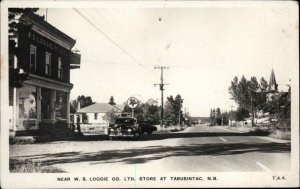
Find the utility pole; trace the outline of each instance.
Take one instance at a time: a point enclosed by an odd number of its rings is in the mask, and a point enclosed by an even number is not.
[[[223,115],[221,110],[221,126],[223,126]]]
[[[253,108],[252,99],[252,95],[250,101],[251,99],[251,128],[253,128],[254,124],[254,119]]]
[[[164,118],[163,114],[164,110],[163,105],[163,97],[164,85],[169,85],[166,83],[164,83],[163,76],[163,70],[165,69],[169,69],[169,67],[161,66],[157,66],[153,68],[156,69],[160,69],[161,71],[161,83],[157,84],[154,84],[154,86],[158,85],[160,86],[161,96],[161,128],[163,128]]]
[[[181,118],[181,109],[182,103],[184,99],[181,99],[180,97],[179,108],[179,127],[181,125],[181,121],[180,123],[181,120],[180,121]]]
[[[231,106],[230,119],[231,121],[230,126],[232,126],[233,117],[232,112],[232,108],[235,106]]]

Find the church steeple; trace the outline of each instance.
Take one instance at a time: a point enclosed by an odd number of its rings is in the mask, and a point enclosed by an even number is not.
[[[274,75],[274,71],[272,68],[272,70],[269,83],[268,90],[270,92],[277,92],[278,90],[278,84],[276,82],[275,73]]]

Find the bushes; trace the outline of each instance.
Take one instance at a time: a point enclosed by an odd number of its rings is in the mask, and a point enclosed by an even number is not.
[[[9,167],[10,172],[13,173],[62,173],[66,172],[58,168],[51,166],[49,165],[51,164],[46,165],[41,162],[35,162],[29,159],[25,159],[27,160],[10,160]]]
[[[291,140],[291,132],[289,131],[279,129],[275,129],[274,132],[272,132],[269,136],[273,138],[284,140]]]

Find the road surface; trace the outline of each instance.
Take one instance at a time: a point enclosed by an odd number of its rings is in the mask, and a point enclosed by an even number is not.
[[[282,171],[286,171],[290,169],[290,143],[284,142],[275,142],[267,137],[261,137],[239,132],[229,130],[227,127],[218,126],[210,127],[203,125],[197,125],[178,132],[163,134],[145,135],[137,141],[127,140],[115,140],[113,141],[105,140],[96,136],[87,136],[84,141],[61,141],[38,144],[16,145],[10,145],[10,159],[31,159],[34,161],[46,162],[71,173],[87,171],[98,172],[118,172],[122,171],[133,172],[144,171],[155,172],[159,171],[166,172],[231,172],[244,171],[248,172],[253,171],[263,172]]]

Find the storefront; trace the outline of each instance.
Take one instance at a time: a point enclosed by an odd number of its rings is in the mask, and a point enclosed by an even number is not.
[[[9,103],[13,110],[10,130],[20,134],[23,133],[35,133],[51,132],[56,129],[60,130],[69,128],[70,120],[70,92],[74,85],[70,81],[70,70],[75,69],[80,67],[80,54],[73,53],[72,49],[76,41],[48,23],[44,19],[33,13],[26,13],[21,16],[18,26],[18,48],[22,49],[18,54],[10,57],[18,57],[10,59],[10,68],[17,69],[22,69],[28,76],[20,85],[16,86],[13,81],[10,81],[10,88]]]
[[[74,85],[60,82],[48,81],[36,75],[30,74],[31,79],[25,82],[23,87],[17,89],[17,105],[18,103],[17,109],[18,121],[16,126],[15,131],[19,132],[31,130],[38,130],[45,125],[46,127],[50,125],[54,126],[58,122],[67,126],[70,122],[69,116],[70,112],[70,106],[69,101],[70,91]]]

